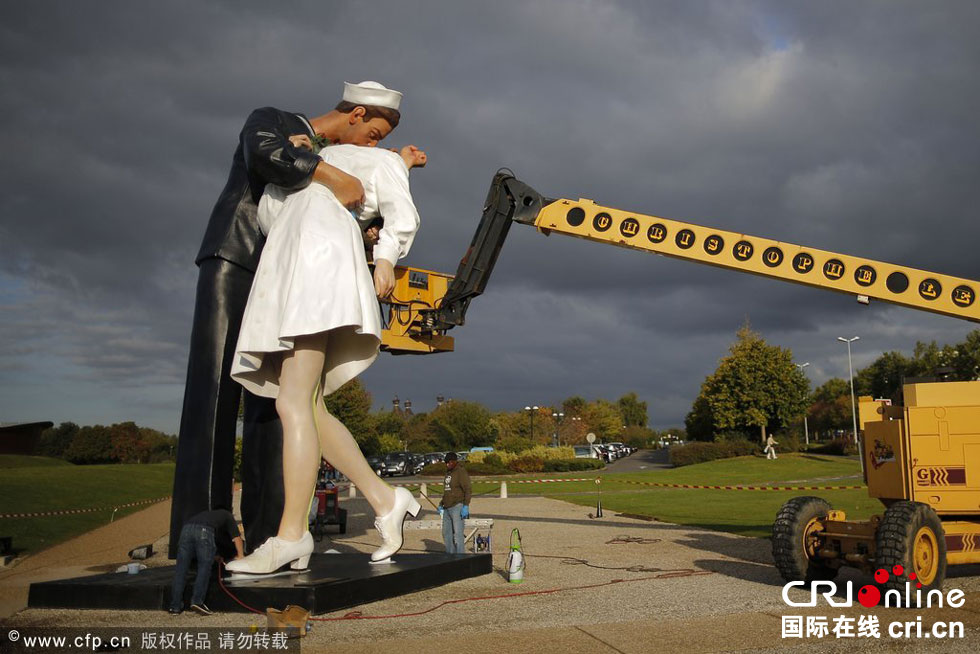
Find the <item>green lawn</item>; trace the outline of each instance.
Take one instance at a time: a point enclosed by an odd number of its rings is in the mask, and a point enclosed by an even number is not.
[[[760,457],[742,457],[671,469],[624,474],[599,471],[521,475],[507,478],[509,495],[543,495],[594,508],[597,488],[594,478],[601,478],[603,512],[621,512],[653,517],[664,521],[760,537],[768,537],[775,514],[786,500],[799,495],[817,495],[829,500],[834,507],[845,510],[850,518],[863,519],[883,509],[878,501],[868,498],[865,490],[827,491],[728,491],[660,488],[620,483],[628,481],[706,485],[810,485],[831,486],[860,484],[860,464],[851,458],[794,454],[787,454],[772,462]],[[172,492],[174,464],[74,466],[53,458],[0,455],[0,514],[101,507],[107,510],[72,515],[34,518],[0,518],[0,536],[12,536],[17,550],[37,551],[107,523],[112,516],[111,506],[167,496]],[[498,495],[500,480],[474,480],[474,494]],[[547,484],[518,484],[514,480],[583,477],[590,481]],[[117,511],[117,518],[144,507],[134,507]],[[441,484],[429,482],[431,495],[440,492]]]
[[[55,511],[69,509],[103,508],[99,511],[69,515],[29,518],[0,518],[0,536],[12,536],[15,550],[33,552],[63,541],[109,522],[112,517],[112,506],[169,496],[173,489],[174,463],[141,465],[129,464],[80,466],[52,464],[47,465],[31,459],[45,460],[41,457],[22,457],[24,465],[13,467],[7,465],[9,457],[5,457],[0,463],[0,514]],[[146,505],[121,509],[115,515],[116,519],[147,506]]]
[[[747,536],[768,537],[778,510],[788,499],[803,495],[816,495],[829,501],[834,508],[845,510],[849,519],[863,519],[884,511],[881,503],[868,497],[865,490],[779,492],[655,489],[640,493],[602,492],[601,500],[604,514],[608,515],[612,512],[635,514],[654,517],[661,521],[734,533]],[[563,495],[548,493],[548,496],[585,506],[595,507],[597,495]]]
[[[802,495],[815,495],[825,498],[836,508],[846,510],[849,519],[864,519],[884,510],[879,501],[869,498],[865,489],[830,491],[739,491],[661,488],[621,483],[627,481],[703,485],[862,486],[860,463],[852,458],[796,454],[785,454],[775,461],[749,456],[663,470],[622,474],[601,472],[524,475],[507,479],[509,495],[540,494],[585,506],[596,507],[597,487],[594,481],[539,484],[513,484],[518,479],[569,478],[600,478],[603,511],[635,514],[653,517],[663,521],[759,537],[769,537],[772,523],[780,507],[790,498]],[[500,481],[474,481],[474,493],[494,495]]]
[[[71,466],[72,464],[61,459],[47,457],[26,455],[0,454],[0,469],[28,467],[49,466]]]

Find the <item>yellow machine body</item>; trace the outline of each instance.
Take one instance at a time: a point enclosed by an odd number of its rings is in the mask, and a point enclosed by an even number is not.
[[[920,502],[933,508],[943,522],[949,564],[980,562],[980,422],[980,381],[906,384],[904,388],[905,407],[893,407],[882,401],[862,396],[860,404],[861,423],[864,430],[864,462],[869,494],[887,504],[896,500]]]
[[[421,325],[420,310],[437,308],[445,294],[453,276],[427,270],[402,266],[395,266],[395,288],[389,300],[383,303],[383,316],[385,324],[382,333],[381,349],[394,354],[427,354],[454,350],[454,339],[443,332],[428,331]]]

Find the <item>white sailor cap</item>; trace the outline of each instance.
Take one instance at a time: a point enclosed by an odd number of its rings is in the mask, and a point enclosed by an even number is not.
[[[345,82],[343,100],[359,105],[373,105],[398,110],[403,93],[387,88],[378,82],[370,81],[364,81],[357,84]]]

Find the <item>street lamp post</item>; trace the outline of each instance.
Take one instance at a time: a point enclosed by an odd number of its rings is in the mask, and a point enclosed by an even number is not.
[[[851,354],[851,343],[860,339],[859,335],[850,339],[839,337],[837,340],[847,343],[850,382],[850,386],[852,410],[852,415],[853,433],[856,446],[857,445],[862,467],[862,472],[864,472],[864,462],[863,449],[858,439],[856,416],[856,407],[854,391],[852,359]]]
[[[861,339],[858,335],[850,339],[839,337],[836,339],[847,344],[850,382],[850,388],[852,409],[853,433],[856,444],[857,442],[856,406],[855,401],[853,379],[853,372],[851,352],[851,342]]]
[[[573,431],[573,436],[577,438],[579,433],[579,430],[575,423],[581,422],[582,418],[578,416],[572,416],[570,419],[574,425],[572,425]]]
[[[808,428],[807,417],[808,407],[806,407],[804,411],[805,442],[807,446],[809,445]],[[804,368],[810,365],[810,362],[806,362],[802,364],[795,364],[799,369],[802,374]]]
[[[555,447],[560,446],[559,432],[561,424],[565,414],[562,412],[553,412],[552,416],[555,422],[555,431],[553,437],[553,443]]]
[[[534,414],[539,410],[539,406],[526,406],[525,410],[529,412],[530,422],[530,437],[532,441],[534,437],[533,428],[533,420]]]

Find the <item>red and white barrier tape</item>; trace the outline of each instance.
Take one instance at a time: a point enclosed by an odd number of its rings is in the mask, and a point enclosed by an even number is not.
[[[110,507],[100,507],[80,509],[69,509],[56,511],[0,514],[0,519],[15,518],[48,517],[53,516],[78,514],[114,510],[136,506],[151,504],[170,499],[170,495],[165,497],[128,503]]]

